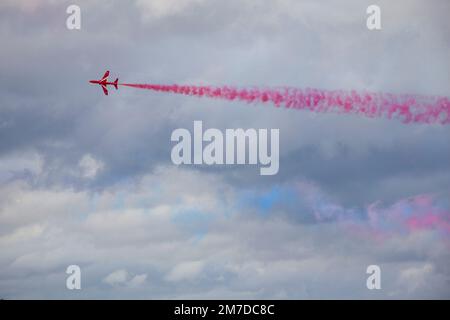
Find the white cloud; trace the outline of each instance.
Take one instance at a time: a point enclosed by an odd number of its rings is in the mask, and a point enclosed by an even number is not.
[[[52,189],[35,189],[22,181],[16,181],[12,183],[0,186],[0,221],[3,225],[18,226],[35,222],[47,221],[50,219],[64,219],[69,217],[75,213],[77,214],[85,212],[88,201],[87,193],[83,192],[77,192],[70,190]]]
[[[147,279],[147,274],[141,274],[133,277],[129,282],[129,286],[134,287],[139,287],[145,284]]]
[[[133,276],[125,269],[120,269],[115,271],[114,271],[106,276],[103,280],[103,282],[108,284],[112,286],[118,286],[118,285],[131,287],[132,288],[136,288],[141,286],[145,284],[147,279],[147,274],[141,274]]]
[[[190,280],[194,279],[200,275],[204,267],[204,262],[200,261],[189,261],[187,262],[183,262],[177,265],[170,271],[166,277],[167,281],[175,281],[173,282],[184,280]]]
[[[142,10],[143,16],[147,19],[155,19],[162,18],[175,15],[182,14],[187,8],[195,6],[207,2],[204,0],[142,0],[137,0],[137,6]]]
[[[432,264],[428,263],[423,264],[425,265],[406,268],[400,272],[399,281],[401,284],[407,288],[408,293],[412,293],[423,288],[431,277],[433,277],[433,272],[434,268]]]
[[[3,213],[16,213],[0,216],[17,226],[0,236],[0,271],[11,280],[0,279],[1,295],[7,297],[30,297],[35,290],[35,285],[50,275],[64,271],[68,264],[79,264],[85,276],[83,297],[123,297],[123,291],[102,291],[101,282],[116,287],[126,287],[129,295],[139,297],[139,290],[148,290],[153,298],[244,297],[262,298],[291,297],[300,298],[341,297],[344,292],[350,297],[368,297],[364,288],[366,267],[374,261],[381,264],[384,260],[400,255],[399,261],[383,265],[383,288],[394,297],[402,297],[406,295],[427,296],[440,292],[445,294],[445,281],[433,282],[435,290],[422,292],[421,288],[429,288],[426,279],[445,279],[438,269],[429,267],[446,249],[444,244],[434,241],[431,234],[414,234],[407,237],[399,235],[374,244],[370,238],[350,234],[335,224],[298,224],[280,216],[262,218],[238,206],[232,192],[227,195],[228,203],[221,200],[227,185],[223,180],[201,173],[177,168],[178,180],[161,180],[160,176],[171,177],[173,168],[161,168],[156,172],[127,187],[127,191],[116,195],[116,187],[108,188],[94,196],[84,193],[77,193],[67,190],[32,190],[24,184],[10,189],[8,199],[22,198],[22,201],[3,204]],[[182,214],[179,209],[208,210],[213,203],[221,203],[221,208],[211,215],[206,232],[195,229],[195,218],[177,221]],[[171,195],[184,189],[186,193],[206,192],[209,199],[204,205],[192,203],[189,196],[170,202]],[[34,211],[22,213],[25,207],[46,211],[48,215],[41,216],[46,225],[32,219]],[[60,284],[55,280],[42,295],[57,294]],[[201,181],[211,181],[206,191]],[[423,268],[416,265],[421,261],[428,261]],[[26,291],[17,292],[14,288],[27,287]],[[67,211],[76,210],[75,214],[67,215]],[[434,250],[428,250],[431,242]],[[43,204],[36,200],[44,198]]]
[[[96,159],[90,154],[86,154],[80,159],[79,164],[80,169],[81,167],[82,173],[82,177],[90,179],[95,178],[95,177],[104,167],[104,163],[101,161]]]
[[[16,229],[12,232],[8,234],[0,236],[0,247],[11,245],[16,245],[22,242],[32,241],[43,234],[45,230],[44,226],[40,224],[33,224],[31,225],[24,226]]]
[[[15,153],[1,157],[0,158],[0,183],[4,183],[10,179],[12,179],[16,176],[20,176],[24,174],[30,173],[32,175],[38,175],[43,172],[43,168],[44,162],[41,155],[35,152],[21,152],[19,153]]]
[[[124,284],[126,283],[129,276],[128,272],[126,270],[122,269],[121,270],[117,270],[111,273],[104,278],[103,281],[108,284],[112,286],[117,285]]]

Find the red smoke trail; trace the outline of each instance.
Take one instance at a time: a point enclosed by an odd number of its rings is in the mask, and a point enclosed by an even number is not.
[[[450,101],[448,97],[411,95],[397,95],[393,94],[349,91],[331,91],[315,89],[279,88],[270,89],[252,88],[238,88],[227,86],[220,87],[204,86],[179,85],[135,84],[123,83],[119,85],[130,87],[193,96],[223,99],[231,101],[236,100],[252,103],[271,103],[278,107],[282,106],[286,108],[299,109],[305,109],[317,112],[332,112],[350,114],[361,114],[372,118],[376,117],[397,118],[406,123],[430,123],[450,124]]]

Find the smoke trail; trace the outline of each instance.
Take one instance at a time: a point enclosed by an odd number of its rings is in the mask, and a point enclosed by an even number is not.
[[[301,208],[309,208],[317,222],[337,222],[358,234],[372,236],[380,240],[393,236],[401,234],[409,234],[422,231],[434,231],[446,239],[450,239],[450,210],[448,201],[450,193],[444,192],[437,194],[422,194],[400,199],[389,205],[384,205],[381,201],[377,201],[368,205],[364,208],[347,208],[338,203],[321,190],[316,185],[306,182],[298,182],[293,188],[297,190],[299,194],[294,194],[294,204]]]
[[[282,107],[296,109],[304,109],[316,112],[330,112],[350,114],[358,114],[373,118],[395,118],[405,123],[432,123],[450,124],[450,98],[438,96],[404,95],[397,95],[393,94],[349,91],[331,91],[315,89],[301,89],[288,87],[268,89],[254,88],[239,88],[227,86],[220,87],[206,86],[177,85],[137,84],[123,83],[119,85],[130,87],[170,93],[229,100],[244,101],[248,103],[271,103],[277,107]]]

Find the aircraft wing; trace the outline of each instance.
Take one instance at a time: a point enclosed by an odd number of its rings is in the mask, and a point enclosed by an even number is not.
[[[107,81],[107,79],[109,75],[109,71],[110,70],[106,71],[101,80],[102,81]]]
[[[102,85],[102,88],[105,95],[108,95],[108,90],[106,86],[107,85]]]

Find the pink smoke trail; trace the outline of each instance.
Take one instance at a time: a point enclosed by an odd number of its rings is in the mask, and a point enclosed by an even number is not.
[[[310,208],[317,222],[327,222],[334,221],[339,223],[357,234],[370,236],[377,240],[383,240],[395,235],[404,234],[411,234],[422,231],[433,231],[442,236],[446,239],[450,240],[450,210],[448,200],[450,197],[450,193],[443,192],[440,194],[422,194],[400,199],[393,203],[386,206],[380,201],[373,202],[365,208],[347,208],[334,201],[314,184],[306,182],[297,182],[295,187],[299,194],[296,200],[300,199],[301,207],[305,207]]]
[[[119,85],[130,87],[170,93],[227,100],[231,101],[236,100],[251,103],[271,103],[277,107],[282,107],[296,109],[304,109],[316,112],[330,112],[362,115],[372,118],[380,118],[384,117],[389,119],[396,118],[406,123],[450,124],[450,99],[442,96],[427,96],[406,94],[400,95],[385,93],[378,93],[350,91],[333,91],[314,89],[301,89],[288,87],[267,89],[259,88],[239,88],[227,86],[218,87],[208,86],[177,85],[139,84],[123,83]]]

